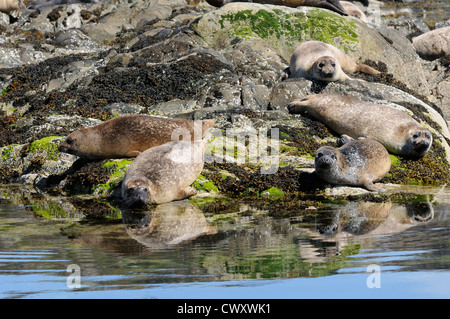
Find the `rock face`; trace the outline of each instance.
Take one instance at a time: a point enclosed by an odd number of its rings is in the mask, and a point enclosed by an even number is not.
[[[387,24],[366,24],[353,17],[344,17],[324,9],[307,7],[291,8],[251,3],[231,3],[217,9],[202,1],[111,1],[63,1],[64,4],[45,6],[39,0],[10,15],[0,13],[0,171],[3,183],[20,183],[69,192],[93,193],[99,196],[113,196],[129,163],[118,160],[87,163],[57,151],[60,141],[71,132],[123,114],[145,114],[194,119],[215,118],[217,123],[212,146],[219,149],[229,141],[246,148],[250,143],[244,139],[265,136],[257,144],[255,156],[237,160],[239,152],[229,154],[229,162],[215,153],[206,164],[202,176],[215,184],[213,190],[231,195],[256,194],[275,187],[285,191],[316,189],[317,185],[312,175],[312,157],[316,149],[323,145],[335,145],[336,135],[321,123],[304,116],[289,114],[286,107],[290,100],[319,92],[350,95],[366,101],[384,104],[404,110],[432,131],[435,143],[425,158],[415,161],[394,157],[391,171],[383,182],[406,183],[445,184],[450,177],[450,135],[447,123],[450,119],[449,68],[446,57],[429,62],[420,58],[407,36],[411,29]],[[285,79],[290,56],[298,44],[308,40],[320,40],[336,46],[357,61],[368,64],[382,72],[381,76],[355,75],[360,81],[316,83],[303,79]],[[259,166],[278,165],[270,174],[260,174]],[[265,148],[273,148],[264,155]]]

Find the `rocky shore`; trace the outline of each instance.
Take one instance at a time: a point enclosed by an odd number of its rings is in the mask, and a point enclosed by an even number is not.
[[[232,3],[220,8],[212,7],[204,1],[177,1],[110,0],[106,1],[66,1],[60,5],[43,5],[45,1],[24,1],[28,7],[8,14],[0,12],[0,177],[4,187],[3,198],[26,197],[42,194],[62,203],[71,201],[73,208],[80,199],[72,195],[86,195],[104,204],[95,213],[116,211],[120,205],[119,189],[122,178],[132,159],[88,161],[58,151],[58,144],[71,132],[125,114],[147,114],[196,120],[212,118],[216,120],[214,139],[228,139],[255,131],[267,136],[267,147],[273,149],[264,156],[241,164],[233,160],[234,150],[223,161],[217,161],[217,153],[208,161],[195,186],[200,193],[191,200],[209,204],[208,209],[220,211],[230,208],[214,198],[226,198],[270,201],[272,209],[306,209],[315,200],[329,196],[389,196],[371,194],[361,189],[331,188],[317,179],[313,173],[313,154],[322,145],[335,145],[337,135],[312,117],[289,114],[286,107],[290,100],[314,93],[337,93],[406,110],[432,132],[434,143],[429,153],[421,160],[411,160],[391,155],[392,169],[382,183],[405,185],[445,185],[450,178],[450,73],[448,56],[429,61],[419,57],[411,44],[411,38],[434,28],[418,18],[387,15],[382,2],[370,1],[368,8],[355,1],[368,16],[367,24],[354,17],[345,17],[328,10],[308,7],[292,8],[251,3]],[[286,79],[285,73],[291,53],[300,42],[312,39],[332,43],[356,60],[370,65],[382,72],[379,76],[354,74],[361,81],[314,83],[305,79]],[[274,163],[275,156],[277,168],[272,174],[260,174],[261,166]],[[446,25],[449,21],[438,21],[437,27]],[[279,198],[290,198],[290,201],[272,201]]]

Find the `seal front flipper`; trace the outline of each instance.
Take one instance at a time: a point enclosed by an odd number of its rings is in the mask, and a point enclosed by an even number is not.
[[[344,134],[339,138],[337,140],[337,144],[339,147],[344,145],[349,142],[354,140],[353,138],[345,134]]]
[[[177,195],[175,195],[175,200],[181,200],[189,198],[197,194],[197,191],[192,187],[187,187],[186,189],[182,190],[179,191]]]
[[[368,180],[364,182],[363,183],[363,187],[364,187],[368,190],[373,192],[377,192],[380,193],[385,191],[381,184],[374,184],[372,181]]]

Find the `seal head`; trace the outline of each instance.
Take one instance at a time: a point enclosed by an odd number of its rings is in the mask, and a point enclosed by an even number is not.
[[[409,131],[409,136],[403,148],[405,153],[410,154],[412,158],[420,158],[424,156],[430,149],[432,145],[432,136],[430,132],[426,129],[421,127],[416,127]]]

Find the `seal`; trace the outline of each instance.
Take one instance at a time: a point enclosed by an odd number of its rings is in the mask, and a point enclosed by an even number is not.
[[[447,26],[430,31],[423,34],[412,39],[412,44],[418,54],[421,58],[429,60],[433,60],[450,54],[450,26]]]
[[[175,201],[158,205],[147,207],[143,216],[132,211],[122,210],[122,218],[128,235],[136,241],[150,249],[163,249],[175,246],[181,243],[186,243],[203,236],[216,234],[218,230],[217,226],[210,224],[207,220],[202,210],[194,203],[188,200]]]
[[[42,9],[46,7],[59,5],[70,4],[85,3],[83,4],[90,3],[98,3],[101,1],[95,0],[35,0],[30,3],[27,6],[28,9],[35,10]]]
[[[351,73],[360,72],[375,75],[381,73],[367,65],[356,62],[342,51],[331,45],[320,41],[307,41],[302,43],[296,48],[291,56],[289,70],[290,78],[296,78],[303,77],[309,80],[330,81],[338,81],[353,80],[343,71]]]
[[[363,101],[353,97],[334,94],[317,94],[310,95],[303,99],[292,101],[288,107],[290,113],[297,114],[306,112],[326,125],[340,135],[347,135],[355,139],[362,137],[370,138],[377,141],[383,145],[390,153],[414,159],[424,156],[430,150],[432,143],[432,134],[405,112],[383,105]]]
[[[316,174],[323,180],[331,184],[355,186],[362,186],[371,191],[381,191],[381,186],[373,184],[384,178],[389,171],[391,166],[391,161],[388,152],[379,142],[368,139],[359,139],[350,141],[337,149],[330,146],[325,146],[320,148],[316,151],[314,165]]]
[[[19,1],[17,0],[0,0],[0,12],[8,13],[12,11],[20,9],[19,8]]]
[[[332,11],[336,12],[342,15],[348,15],[345,9],[341,4],[339,0],[249,0],[245,1],[239,0],[206,0],[207,3],[211,5],[216,7],[220,7],[228,3],[237,2],[251,2],[263,4],[280,5],[295,8],[301,6],[306,6],[322,8],[328,9]]]
[[[60,144],[59,151],[72,154],[90,160],[100,159],[133,157],[137,156],[146,149],[176,140],[181,136],[185,139],[195,140],[202,139],[208,130],[214,126],[215,122],[213,119],[198,121],[174,118],[167,118],[143,115],[125,115],[110,120],[92,127],[80,129],[72,133]]]
[[[368,23],[368,21],[367,17],[364,13],[359,7],[352,3],[347,1],[340,1],[342,6],[344,7],[349,16],[352,16],[357,18],[364,22],[364,23]]]
[[[150,148],[143,152],[132,162],[127,171],[122,182],[121,193],[126,207],[132,207],[146,205],[167,203],[171,201],[184,199],[196,194],[196,190],[189,186],[198,178],[204,166],[204,161],[203,157],[207,142],[202,140],[192,141],[183,141],[171,142]]]

